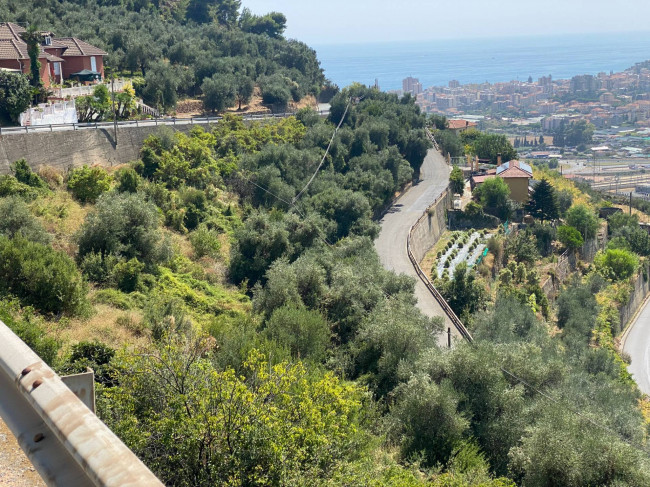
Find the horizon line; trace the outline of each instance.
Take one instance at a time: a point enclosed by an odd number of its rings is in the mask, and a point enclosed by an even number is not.
[[[498,35],[494,36],[486,35],[482,35],[463,37],[441,37],[431,38],[388,40],[354,40],[338,42],[323,42],[307,41],[296,39],[306,44],[311,47],[325,47],[336,46],[393,44],[408,43],[421,43],[445,41],[469,41],[492,40],[531,39],[568,38],[574,38],[586,36],[605,35],[625,35],[629,36],[636,35],[650,34],[650,29],[648,30],[620,31],[608,31],[568,32],[564,32],[549,34],[528,34]]]

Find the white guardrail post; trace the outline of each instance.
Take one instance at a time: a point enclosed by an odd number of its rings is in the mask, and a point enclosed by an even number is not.
[[[11,430],[36,469],[48,486],[72,486],[76,487],[95,486],[122,487],[159,486],[163,485],[99,418],[88,409],[62,381],[60,377],[49,367],[0,320],[0,410],[0,414]]]

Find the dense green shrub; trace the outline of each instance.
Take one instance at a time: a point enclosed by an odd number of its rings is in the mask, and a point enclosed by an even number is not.
[[[72,346],[70,353],[61,368],[62,372],[69,374],[81,373],[86,372],[87,368],[93,369],[95,376],[95,381],[103,385],[114,385],[116,374],[111,364],[112,359],[115,355],[115,350],[107,345],[97,341],[90,342],[82,341]]]
[[[110,189],[111,179],[110,175],[103,169],[99,167],[89,167],[85,165],[82,167],[71,171],[67,178],[67,186],[75,198],[83,203],[94,203],[100,195]]]
[[[202,225],[189,235],[190,240],[195,256],[200,258],[204,256],[217,257],[221,247],[221,243],[219,239],[219,234],[216,230],[212,230],[203,225]]]
[[[56,339],[49,336],[46,329],[28,309],[19,316],[13,310],[18,307],[11,303],[0,299],[0,320],[5,324],[24,342],[46,363],[51,366],[54,366],[56,361],[58,352],[60,348],[60,342]]]
[[[280,344],[287,347],[294,358],[304,360],[322,361],[325,357],[331,338],[330,326],[327,321],[319,312],[295,306],[284,306],[275,310],[270,317],[266,325],[266,334]]]
[[[22,183],[37,189],[45,189],[48,187],[46,182],[34,172],[33,172],[25,159],[21,159],[12,164],[12,169],[17,180]]]
[[[32,200],[38,196],[38,191],[34,188],[26,184],[19,182],[14,176],[8,175],[0,175],[0,197],[15,196],[19,196],[25,199]]]
[[[141,274],[145,267],[145,265],[137,260],[137,258],[133,258],[129,260],[117,263],[112,270],[112,279],[119,290],[128,293],[138,290],[141,285]]]
[[[603,252],[599,252],[594,259],[594,264],[597,272],[607,278],[614,280],[623,280],[632,276],[638,268],[639,260],[635,254],[629,251],[622,249],[608,249]]]
[[[572,206],[567,212],[566,215],[567,224],[578,230],[582,235],[583,239],[587,240],[595,237],[599,227],[599,220],[595,213],[585,205],[580,204]]]
[[[23,200],[15,196],[0,199],[0,235],[4,235],[10,238],[17,236],[21,236],[28,240],[45,244],[49,243],[50,237],[37,219],[31,213],[28,207]]]
[[[93,302],[113,306],[119,309],[126,310],[142,307],[144,303],[145,296],[142,294],[137,292],[129,293],[128,294],[116,289],[110,288],[105,288],[97,291],[93,296]]]
[[[114,256],[128,260],[135,258],[149,266],[168,260],[171,255],[168,243],[163,237],[159,228],[159,216],[156,207],[151,203],[145,200],[141,194],[125,193],[109,193],[101,196],[95,207],[87,216],[77,236],[79,248],[78,257],[81,262],[87,254],[95,253],[100,254],[103,260],[110,256]]]
[[[56,251],[50,247],[39,243],[30,242],[20,237],[9,239],[5,237],[0,237],[0,292],[16,295],[24,303],[32,306],[46,313],[60,313],[79,314],[85,311],[87,306],[86,295],[87,287],[74,262],[66,254]]]
[[[584,243],[583,237],[579,231],[571,226],[565,225],[559,227],[557,231],[557,237],[560,242],[568,249],[575,250],[581,247]]]
[[[133,193],[137,192],[140,188],[142,184],[142,179],[133,167],[127,167],[121,169],[116,173],[117,185],[115,189],[119,192],[126,192]]]

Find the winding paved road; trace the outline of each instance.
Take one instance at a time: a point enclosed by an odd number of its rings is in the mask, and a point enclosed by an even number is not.
[[[632,374],[641,391],[646,394],[650,394],[650,299],[647,299],[631,325],[623,344],[623,350],[631,356],[631,363],[628,367],[628,371]]]
[[[450,170],[443,156],[432,148],[426,157],[421,169],[421,180],[400,197],[381,220],[381,233],[375,242],[375,246],[384,267],[397,273],[412,276],[416,281],[415,293],[418,303],[418,308],[426,315],[431,317],[440,316],[445,317],[445,329],[451,327],[453,336],[461,337],[456,328],[445,314],[438,303],[418,276],[407,254],[407,239],[410,228],[420,217],[434,201],[448,186]],[[445,332],[438,340],[442,347],[447,345],[447,337]]]

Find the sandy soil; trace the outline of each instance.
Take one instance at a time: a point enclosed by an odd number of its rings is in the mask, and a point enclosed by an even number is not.
[[[45,487],[45,484],[40,477],[25,455],[5,423],[0,418],[0,486],[23,487]]]

